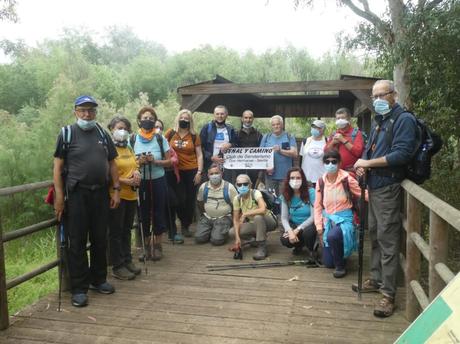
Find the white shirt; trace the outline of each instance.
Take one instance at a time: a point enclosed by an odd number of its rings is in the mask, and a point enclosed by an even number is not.
[[[228,143],[229,143],[229,136],[228,131],[226,127],[221,128],[217,127],[216,137],[215,138],[213,146],[213,156],[217,156],[218,155],[223,144]]]
[[[314,183],[325,173],[325,171],[322,159],[324,154],[324,149],[326,142],[324,138],[318,141],[313,139],[311,136],[307,140],[305,145],[302,144],[300,151],[300,154],[303,158],[301,167],[305,174],[307,181]]]

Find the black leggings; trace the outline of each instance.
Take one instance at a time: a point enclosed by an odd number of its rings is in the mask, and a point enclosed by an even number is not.
[[[297,243],[293,244],[289,242],[289,238],[285,238],[281,234],[280,240],[282,245],[288,247],[288,248],[297,247],[301,247],[305,246],[311,251],[313,251],[315,242],[316,240],[317,232],[314,224],[311,224],[311,225],[300,231],[297,236],[298,236],[299,241]]]
[[[164,176],[159,178],[151,180],[141,180],[139,192],[140,202],[140,217],[143,230],[145,236],[150,236],[151,232],[150,228],[152,224],[154,235],[159,235],[165,232],[166,228],[165,218],[167,189],[166,183],[166,179]]]

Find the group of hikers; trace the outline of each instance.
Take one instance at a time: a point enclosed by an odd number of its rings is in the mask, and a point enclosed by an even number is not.
[[[392,80],[378,80],[372,88],[372,97],[375,114],[374,122],[368,141],[358,128],[353,127],[350,109],[337,109],[334,133],[326,135],[326,123],[319,119],[312,121],[310,135],[303,140],[298,151],[295,137],[284,130],[283,117],[277,115],[270,118],[271,132],[263,135],[253,126],[254,116],[250,110],[244,111],[241,118],[241,129],[237,131],[225,121],[229,113],[224,105],[215,106],[213,120],[196,132],[192,114],[188,109],[181,109],[175,119],[173,128],[166,130],[153,107],[147,106],[140,109],[137,116],[138,130],[134,130],[128,118],[117,115],[108,123],[108,133],[96,120],[98,103],[93,97],[86,95],[78,97],[74,104],[75,123],[62,128],[58,137],[54,158],[55,214],[63,225],[66,241],[66,262],[69,270],[72,306],[80,307],[88,305],[88,289],[109,295],[116,290],[107,280],[107,261],[106,250],[109,245],[113,277],[124,280],[134,279],[142,270],[133,263],[131,251],[131,228],[137,211],[143,250],[140,261],[163,259],[163,234],[168,232],[168,239],[177,244],[184,243],[184,237],[193,237],[197,244],[223,245],[230,239],[238,249],[247,244],[256,248],[253,259],[262,260],[268,256],[267,233],[281,227],[280,243],[297,255],[304,250],[312,255],[321,247],[321,264],[333,270],[333,276],[338,279],[346,275],[346,260],[356,248],[355,228],[359,220],[355,202],[362,194],[358,179],[366,176],[367,188],[365,197],[369,204],[368,223],[372,250],[370,277],[364,280],[360,292],[380,292],[383,296],[373,311],[376,316],[387,317],[393,314],[399,251],[401,182],[404,178],[404,165],[412,158],[417,127],[414,117],[401,111]],[[223,169],[226,151],[233,147],[270,147],[273,151],[274,167],[265,171]],[[276,195],[280,203],[280,214],[275,213],[266,201],[267,189]],[[195,208],[200,214],[193,234],[190,228],[195,217]],[[388,127],[393,131],[392,142],[387,141],[384,133]],[[86,251],[88,237],[90,242],[90,265]],[[396,111],[399,116],[393,124],[392,116]],[[294,167],[294,160],[299,156],[299,167]],[[354,284],[351,289],[358,292],[358,286]],[[176,228],[176,216],[181,224]]]

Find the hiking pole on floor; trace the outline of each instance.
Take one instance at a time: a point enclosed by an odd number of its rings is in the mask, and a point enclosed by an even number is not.
[[[208,271],[220,271],[238,269],[244,269],[265,268],[282,267],[295,265],[299,266],[314,267],[320,267],[317,262],[309,259],[307,260],[299,260],[283,262],[277,262],[257,263],[239,264],[217,265],[207,265]]]
[[[63,275],[64,265],[65,248],[66,242],[65,238],[64,225],[62,219],[59,225],[59,230],[60,246],[60,250],[59,271],[59,281],[58,302],[58,312],[61,312],[62,290]]]
[[[365,192],[366,190],[366,171],[359,179],[359,184],[361,189],[360,206],[360,220],[358,250],[358,293],[357,291],[358,296],[358,300],[361,300],[362,288],[363,263],[364,238],[366,212]]]

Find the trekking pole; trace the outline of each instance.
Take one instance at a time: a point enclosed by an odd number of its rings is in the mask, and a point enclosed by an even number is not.
[[[366,177],[366,171],[359,179],[359,184],[361,189],[360,208],[360,224],[359,235],[358,258],[358,300],[361,300],[362,286],[363,264],[364,237],[365,226],[366,208],[365,195],[367,178]]]
[[[150,209],[151,229],[151,233],[149,247],[150,253],[153,258],[154,233],[154,225],[155,227],[154,220],[153,211],[154,207],[153,194],[152,171],[152,161],[149,161],[149,180],[150,200]],[[150,151],[148,154],[151,155]],[[156,262],[155,259],[154,262]]]
[[[63,221],[61,220],[59,224],[60,249],[59,274],[59,281],[58,302],[58,312],[61,312],[62,290],[62,286],[63,274],[64,264],[65,246],[66,240],[65,242],[65,237]]]
[[[143,253],[143,259],[145,274],[147,275],[148,271],[147,270],[146,259],[147,261],[147,253],[145,247],[145,240],[144,227],[141,209],[139,190],[139,188],[137,188],[137,198],[138,220],[141,236],[141,242]],[[142,176],[144,179],[144,183],[145,181],[146,175],[145,176],[146,171],[145,164],[143,164],[143,172]],[[142,193],[143,201],[145,204],[145,183],[144,184],[143,190]]]
[[[315,265],[315,262],[310,260],[294,260],[296,261],[278,262],[257,263],[239,264],[217,265],[207,265],[208,271],[220,271],[236,269],[244,269],[265,268],[280,267],[296,265],[299,266],[304,266]]]

